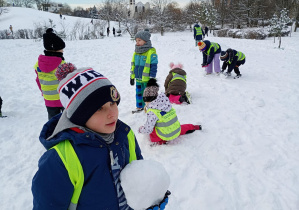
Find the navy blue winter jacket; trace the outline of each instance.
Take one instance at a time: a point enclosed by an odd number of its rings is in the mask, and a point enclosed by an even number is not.
[[[219,46],[219,47],[215,53],[214,51],[214,47],[211,48],[210,53],[208,56],[207,52],[211,45],[211,42],[207,40],[204,40],[206,41],[202,41],[206,44],[206,49],[203,53],[203,63],[205,63],[210,64],[214,58],[214,55],[220,53],[221,53],[221,46],[217,43]]]
[[[86,132],[82,133],[69,129],[60,132],[51,139],[45,140],[52,134],[61,115],[57,115],[44,125],[40,135],[40,141],[47,150],[39,160],[38,169],[32,181],[33,205],[33,210],[67,210],[73,193],[73,186],[70,180],[66,169],[55,149],[48,150],[58,143],[67,139],[71,142],[82,165],[84,173],[84,183],[77,207],[78,210],[119,210],[119,202],[112,172],[111,161],[108,151],[112,150],[114,155],[114,161],[118,161],[121,171],[129,162],[129,149],[128,142],[126,137],[130,130],[129,126],[118,120],[114,134],[114,140],[111,144],[107,145],[103,139],[97,134],[90,132]],[[137,159],[143,159],[138,143],[135,137]],[[120,179],[119,176],[115,178]]]

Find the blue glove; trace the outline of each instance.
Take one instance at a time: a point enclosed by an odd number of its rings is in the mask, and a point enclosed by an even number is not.
[[[168,189],[167,192],[165,194],[164,198],[160,203],[159,205],[155,205],[148,208],[145,210],[164,210],[166,206],[168,203],[168,197],[171,193]]]

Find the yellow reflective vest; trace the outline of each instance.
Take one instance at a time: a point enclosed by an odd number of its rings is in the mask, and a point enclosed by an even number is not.
[[[43,94],[43,97],[47,100],[53,101],[56,100],[60,100],[59,94],[57,90],[57,88],[59,84],[59,80],[56,78],[55,73],[57,69],[57,68],[52,71],[47,73],[43,72],[39,69],[38,62],[37,62],[34,67],[37,73],[39,81],[41,86],[41,90]],[[60,64],[62,64],[66,63],[63,59]]]
[[[149,50],[143,53],[138,53],[134,52],[133,57],[131,63],[131,69],[130,74],[131,74],[130,78],[133,79],[135,79],[135,67],[138,68],[143,68],[142,75],[142,82],[148,82],[150,78],[150,69],[152,54],[156,54],[156,49],[154,48],[150,48]],[[137,54],[139,60],[137,61],[136,62],[135,58]],[[138,66],[135,65],[137,64]],[[138,72],[138,69],[137,70]]]
[[[180,135],[181,131],[181,127],[177,117],[175,109],[173,108],[163,116],[161,115],[161,111],[162,110],[152,109],[151,108],[147,110],[147,112],[151,111],[158,117],[158,121],[156,122],[155,129],[157,136],[161,138],[163,140],[168,141],[172,140],[176,138]]]
[[[80,195],[83,187],[84,181],[84,172],[80,161],[72,145],[69,140],[64,140],[66,141],[62,141],[50,149],[55,149],[62,161],[68,173],[70,180],[74,187],[74,191],[71,200],[68,210],[76,210]],[[129,162],[130,164],[133,160],[137,160],[137,158],[135,150],[135,138],[134,134],[132,130],[131,129],[127,136],[129,147],[129,154],[130,152]]]

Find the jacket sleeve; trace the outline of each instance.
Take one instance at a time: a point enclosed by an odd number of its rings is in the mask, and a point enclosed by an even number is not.
[[[231,64],[228,65],[228,72],[231,72],[234,68],[236,65],[238,58],[235,54],[232,59]]]
[[[149,111],[147,114],[147,120],[145,124],[145,125],[140,127],[139,130],[140,133],[149,134],[154,130],[156,123],[158,119],[158,118],[153,112]]]
[[[151,58],[150,71],[150,77],[152,78],[156,78],[157,70],[158,58],[157,54],[151,54]]]
[[[203,57],[203,64],[207,63],[207,55],[203,52],[202,51]]]
[[[39,88],[41,92],[42,92],[41,88],[41,84],[40,84],[37,71],[35,69],[36,77],[36,81],[37,85]],[[42,95],[43,95],[44,94],[42,94]]]
[[[134,52],[133,57],[131,63],[130,77],[131,79],[135,79],[135,71],[134,73],[135,67],[135,57],[134,59],[135,54]]]
[[[225,70],[227,67],[227,61],[224,61],[222,66],[222,70]]]
[[[33,207],[33,210],[67,210],[69,206],[74,189],[64,165],[56,151],[57,150],[52,149],[48,151],[40,158],[38,166],[39,168],[32,180]]]

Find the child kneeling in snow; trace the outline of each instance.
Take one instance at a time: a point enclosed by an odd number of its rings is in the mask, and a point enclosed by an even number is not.
[[[60,80],[58,88],[60,99],[65,109],[62,114],[57,115],[48,121],[44,126],[39,137],[41,142],[47,150],[40,159],[39,164],[39,168],[32,181],[33,205],[33,210],[72,209],[80,209],[84,210],[97,209],[131,209],[128,205],[119,179],[120,173],[126,165],[135,160],[143,159],[140,148],[133,132],[130,127],[118,119],[118,105],[120,101],[120,96],[115,86],[105,77],[91,68],[82,68],[77,70],[72,64],[63,64],[63,66],[59,66],[55,76]]]
[[[190,101],[189,99],[186,95],[186,86],[187,88],[186,79],[186,73],[182,68],[184,67],[180,63],[176,65],[175,64],[171,62],[170,65],[171,70],[169,72],[168,76],[167,76],[164,84],[166,96],[170,98],[169,99],[171,103],[180,104],[184,102],[186,102],[190,105]]]
[[[182,135],[194,132],[196,130],[201,130],[201,126],[199,125],[188,124],[180,125],[180,122],[178,120],[175,109],[172,106],[167,96],[163,92],[158,95],[159,87],[155,79],[150,79],[144,91],[143,95],[143,99],[146,104],[147,121],[145,125],[139,128],[139,133],[150,134],[151,142],[155,142],[159,144],[163,144],[167,142],[173,140],[179,136]]]

